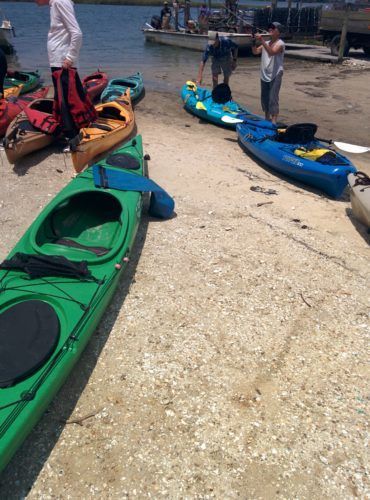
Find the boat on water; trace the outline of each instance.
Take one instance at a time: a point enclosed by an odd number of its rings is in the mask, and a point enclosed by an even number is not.
[[[0,352],[2,356],[0,368],[0,471],[4,468],[45,411],[73,368],[91,337],[115,290],[129,259],[141,217],[142,205],[142,190],[102,188],[96,181],[93,166],[71,181],[43,210],[0,266],[1,297],[0,302]],[[94,166],[109,172],[142,181],[145,169],[141,135],[137,137]]]
[[[15,36],[15,31],[13,26],[9,19],[7,19],[4,15],[0,9],[0,15],[2,15],[2,18],[0,26],[0,46],[3,46],[2,47],[11,45],[12,38]]]
[[[208,34],[189,33],[184,30],[180,31],[155,29],[148,24],[143,29],[146,42],[150,42],[193,50],[200,51],[204,51],[207,45],[208,39]],[[219,36],[229,38],[239,46],[239,50],[241,51],[250,49],[252,45],[253,35],[245,33],[240,33],[218,32]],[[269,36],[267,33],[266,35],[267,39]]]

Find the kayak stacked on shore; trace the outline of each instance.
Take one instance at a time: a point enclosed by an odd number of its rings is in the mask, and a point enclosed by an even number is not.
[[[99,71],[94,73],[83,78],[82,83],[83,87],[85,91],[89,96],[92,101],[98,99],[106,87],[108,83],[108,77],[106,73]]]
[[[15,71],[8,71],[5,78],[4,83],[4,88],[7,89],[16,86],[21,86],[20,94],[24,94],[36,89],[40,84],[41,78],[39,72]]]
[[[92,160],[98,155],[129,138],[134,128],[135,120],[131,102],[131,96],[133,89],[138,97],[143,90],[142,74],[138,73],[132,77],[121,81],[126,81],[125,90],[117,95],[118,87],[114,90],[115,94],[105,103],[96,105],[97,119],[87,127],[81,129],[77,137],[70,141],[70,149],[72,153],[72,161],[76,172],[80,172]],[[55,141],[63,138],[60,127],[53,127],[53,99],[40,99],[47,94],[36,94],[27,95],[27,103],[30,107],[20,114],[23,108],[13,107],[16,113],[7,113],[8,117],[4,122],[3,129],[7,127],[4,145],[8,161],[13,164],[26,155],[41,149],[51,144]],[[84,78],[82,82],[84,88],[91,100],[96,99],[106,87],[108,80],[106,73],[98,71]],[[130,78],[134,82],[130,88],[129,84]],[[32,102],[35,98],[38,101]],[[33,99],[28,99],[31,95]]]
[[[145,176],[146,169],[141,136],[137,136],[101,161],[74,178],[37,217],[0,267],[0,352],[5,353],[0,364],[0,472],[4,467],[40,418],[76,363],[95,329],[113,294],[119,279],[130,258],[142,211],[142,192],[152,192],[150,211],[153,216],[170,217],[174,208],[174,201],[159,186]]]
[[[114,100],[118,98],[123,94],[124,94],[128,88],[130,92],[131,101],[137,100],[142,94],[144,90],[144,86],[142,74],[138,72],[133,75],[128,77],[117,78],[110,80],[107,86],[101,95],[101,99],[102,103],[109,102]]]
[[[36,99],[45,97],[47,95],[49,88],[47,87],[42,87],[36,91],[22,96],[17,97],[13,97],[1,99],[0,104],[0,136],[4,136],[6,133],[8,127],[13,119],[27,106],[34,100]]]
[[[16,116],[7,129],[3,143],[6,155],[9,163],[14,164],[21,158],[35,151],[45,148],[54,142],[57,138],[55,135],[46,133],[35,127],[31,122],[29,118],[29,111],[31,110],[38,113],[46,121],[52,117],[53,99],[43,98],[33,100],[23,111]]]
[[[226,92],[222,95],[217,95],[217,91],[213,92],[205,88],[197,86],[194,82],[188,80],[181,90],[181,97],[184,103],[184,108],[191,113],[206,121],[225,127],[235,129],[235,122],[227,123],[221,119],[226,116],[233,118],[238,118],[240,114],[249,113],[249,111],[231,99],[231,93]],[[220,94],[222,94],[222,84],[217,87],[221,89]]]
[[[2,292],[0,302],[0,351],[6,354],[0,365],[0,471],[6,464],[39,419],[77,361],[98,323],[117,285],[120,276],[128,261],[140,220],[142,205],[140,192],[103,189],[95,186],[92,167],[71,181],[38,216],[1,266],[0,277]],[[142,176],[144,165],[141,136],[114,153],[126,156],[128,164],[134,162],[137,167],[133,175]]]
[[[365,172],[357,172],[348,174],[348,180],[350,188],[350,197],[353,215],[355,216],[357,220],[364,224],[368,231],[370,230],[370,178]]]
[[[130,91],[127,89],[125,94],[116,100],[98,105],[95,107],[97,114],[96,120],[87,127],[81,130],[77,139],[71,144],[72,160],[75,171],[79,172],[84,169],[89,162],[98,155],[106,151],[112,147],[128,138],[134,129],[135,121],[135,116],[131,104]]]
[[[110,102],[96,105],[97,119],[87,127],[81,130],[78,136],[71,142],[72,160],[76,172],[80,172],[95,157],[128,138],[132,132],[135,124],[135,118],[131,103],[131,89],[126,87],[126,93],[121,94]],[[29,94],[34,98],[26,103],[30,105],[20,114],[16,113],[16,117],[12,116],[13,121],[7,120],[7,128],[4,143],[5,151],[9,162],[13,164],[26,155],[44,148],[59,139],[63,139],[60,127],[55,127],[55,121],[53,117],[53,100],[45,98],[32,102],[35,97],[41,97],[37,94]],[[101,72],[97,72],[83,78],[83,85],[87,93],[92,100],[100,94],[106,85],[108,80],[106,74]]]
[[[281,130],[270,122],[258,117],[246,117],[243,122],[237,125],[237,131],[240,143],[246,151],[265,164],[270,168],[295,180],[319,189],[335,198],[339,197],[348,183],[347,178],[348,174],[356,172],[354,165],[344,156],[333,150],[328,148],[319,140],[314,137],[318,127],[314,124],[295,124]]]

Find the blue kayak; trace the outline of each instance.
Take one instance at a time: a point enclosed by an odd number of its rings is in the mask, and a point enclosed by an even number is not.
[[[356,168],[346,157],[327,147],[315,137],[317,126],[313,124],[297,124],[281,129],[260,117],[256,116],[244,117],[244,122],[236,125],[239,141],[245,150],[274,170],[301,182],[323,191],[334,198],[339,197],[348,183],[347,178],[348,174],[356,172]]]
[[[247,109],[241,106],[233,100],[229,101],[224,104],[220,104],[213,101],[212,96],[212,92],[205,88],[199,87],[193,82],[189,81],[182,87],[181,96],[186,110],[204,120],[228,128],[235,129],[236,123],[226,123],[222,121],[222,117],[227,116],[233,118],[239,118],[239,114],[244,113],[250,113]]]
[[[141,73],[137,71],[137,73],[128,77],[115,78],[109,81],[107,86],[103,92],[101,96],[101,101],[104,103],[113,101],[120,97],[129,87],[130,91],[130,96],[133,101],[139,98],[142,93],[144,89],[143,77]]]

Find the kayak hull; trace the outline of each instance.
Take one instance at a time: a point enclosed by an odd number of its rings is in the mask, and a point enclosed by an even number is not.
[[[72,148],[72,158],[73,166],[76,172],[81,172],[88,164],[94,158],[127,139],[131,134],[135,125],[135,119],[128,90],[121,98],[114,101],[97,105],[96,109],[98,117],[88,128],[81,129],[79,143],[77,146]]]
[[[107,74],[103,72],[98,71],[94,73],[83,78],[82,83],[84,89],[89,96],[92,101],[98,99],[101,94],[106,87],[108,83],[108,78]]]
[[[282,143],[273,139],[277,132],[276,127],[262,119],[259,121],[257,116],[253,121],[249,120],[241,124],[237,124],[237,130],[239,141],[243,148],[245,150],[273,170],[302,183],[306,184],[322,191],[334,198],[340,197],[343,191],[348,184],[347,177],[349,173],[356,172],[356,169],[348,159],[336,152],[336,156],[343,164],[324,164],[317,161],[308,160],[297,155],[293,152],[302,146],[302,143],[288,144]],[[324,148],[326,147],[316,139],[309,144],[304,145],[312,148]],[[261,127],[257,126],[260,122]]]
[[[249,114],[248,109],[240,105],[234,101],[230,101],[224,104],[218,104],[212,100],[212,92],[208,89],[196,86],[193,82],[187,82],[182,88],[181,93],[181,97],[184,103],[184,107],[187,111],[201,119],[220,126],[231,129],[235,129],[236,125],[232,123],[226,123],[222,121],[222,117],[227,116],[231,118],[238,118],[240,114]]]
[[[352,173],[348,175],[348,181],[350,188],[350,197],[353,215],[363,224],[370,230],[370,178],[367,176],[359,172],[356,173]],[[367,177],[366,183],[358,183],[359,176]]]
[[[37,299],[52,308],[59,324],[59,336],[57,344],[48,359],[31,373],[5,387],[1,385],[0,422],[0,471],[4,468],[39,419],[70,373],[91,337],[113,294],[126,265],[134,242],[141,216],[142,196],[139,192],[97,188],[94,184],[92,169],[88,169],[85,173],[73,179],[39,215],[9,255],[13,256],[18,252],[43,256],[64,256],[75,262],[86,261],[88,269],[91,273],[91,279],[84,279],[48,276],[47,280],[38,277],[31,279],[32,287],[24,288],[24,271],[0,269],[0,278],[3,288],[0,304],[0,318],[14,305]],[[139,136],[117,151],[136,158],[140,165],[135,175],[143,176],[143,163],[142,140]],[[52,225],[53,230],[80,242],[79,246],[67,246],[49,232]],[[108,245],[103,256],[96,253],[102,244]]]
[[[116,99],[128,90],[129,88],[131,100],[134,101],[140,97],[144,90],[143,76],[139,71],[137,73],[128,77],[117,78],[110,80],[107,86],[103,92],[101,96],[101,102],[103,103],[112,101]]]
[[[34,128],[30,123],[27,116],[23,110],[22,112],[18,114],[8,127],[4,140],[4,147],[9,163],[14,164],[23,157],[31,153],[44,148],[50,145],[56,140],[55,136],[46,134]],[[31,103],[30,103],[28,107],[52,114],[53,99],[48,99],[37,99]]]
[[[9,88],[9,87],[22,85],[20,93],[23,94],[30,92],[35,89],[40,85],[41,76],[38,72],[12,71],[8,71],[4,81],[4,88]]]
[[[43,98],[47,95],[49,88],[47,87],[43,87],[34,92],[18,97],[13,97],[5,99],[0,100],[0,136],[4,136],[11,121],[29,104],[35,99],[39,98]]]

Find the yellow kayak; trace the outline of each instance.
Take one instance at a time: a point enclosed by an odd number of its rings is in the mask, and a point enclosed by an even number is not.
[[[88,128],[81,129],[77,143],[71,144],[72,158],[73,165],[76,172],[81,172],[88,164],[93,159],[98,155],[108,150],[129,137],[133,130],[135,122],[134,114],[131,103],[130,92],[128,88],[125,93],[119,98],[114,101],[98,105],[95,107],[98,117]]]
[[[23,85],[21,84],[8,88],[4,89],[4,93],[3,97],[5,98],[9,98],[11,96],[17,97],[20,95]]]

